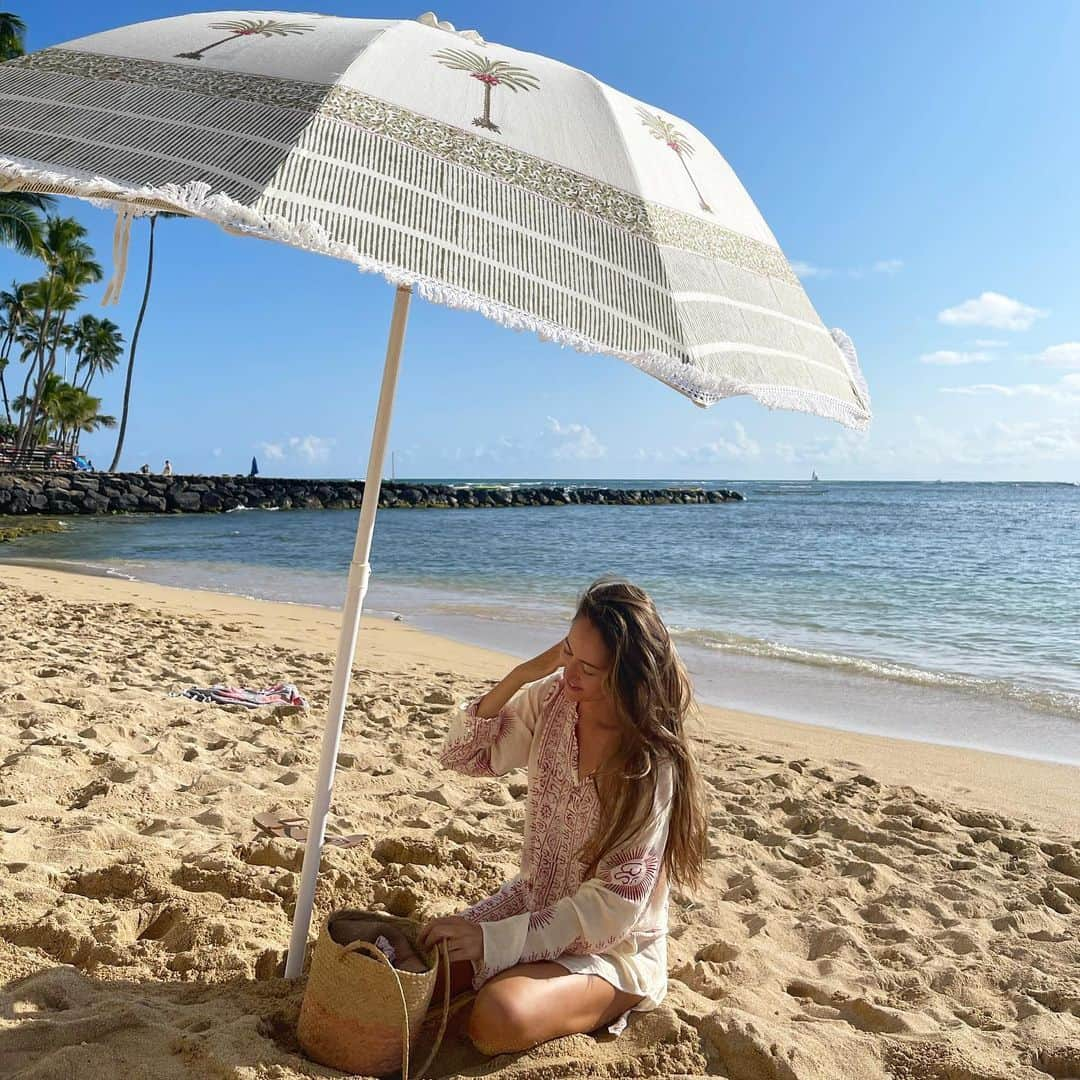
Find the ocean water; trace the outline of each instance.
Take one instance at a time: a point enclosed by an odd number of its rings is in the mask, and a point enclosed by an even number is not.
[[[1060,484],[724,482],[702,486],[735,486],[748,501],[721,505],[636,507],[588,506],[470,510],[389,510],[378,514],[368,610],[399,613],[416,626],[523,655],[558,639],[580,589],[600,573],[618,573],[648,588],[675,635],[703,700],[807,722],[1080,763],[1080,487]],[[224,515],[74,519],[66,532],[28,538],[2,552],[6,561],[47,561],[161,583],[288,601],[340,607],[358,514],[346,511],[242,511]],[[545,481],[545,483],[658,487],[663,481]]]

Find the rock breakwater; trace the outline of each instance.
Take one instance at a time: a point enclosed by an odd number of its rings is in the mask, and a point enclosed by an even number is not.
[[[46,515],[55,516],[118,513],[188,513],[223,512],[241,509],[352,509],[359,508],[365,484],[358,481],[291,479],[232,476],[171,476],[93,473],[63,474],[0,472],[0,516]],[[460,486],[420,483],[383,483],[378,504],[385,508],[475,508],[584,505],[621,505],[708,504],[743,501],[743,494],[729,489],[648,489],[548,486]]]

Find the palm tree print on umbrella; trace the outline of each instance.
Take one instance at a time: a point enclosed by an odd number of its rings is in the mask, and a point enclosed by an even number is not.
[[[697,195],[701,209],[711,213],[711,208],[706,202],[685,160],[694,155],[694,148],[685,135],[672,124],[658,114],[650,112],[641,106],[637,110],[639,116],[653,137],[665,143],[678,157]]]
[[[483,115],[472,120],[475,125],[499,134],[500,128],[491,120],[491,100],[493,87],[504,86],[516,93],[521,90],[528,91],[539,88],[539,80],[527,70],[502,61],[493,61],[482,55],[468,50],[445,49],[433,55],[440,63],[451,69],[465,71],[484,85],[484,96]]]
[[[177,58],[200,60],[206,52],[220,45],[238,38],[257,35],[269,37],[278,36],[298,35],[316,29],[309,25],[268,20],[257,20],[245,19],[210,24],[210,29],[230,31],[229,35],[195,51],[175,54]]]

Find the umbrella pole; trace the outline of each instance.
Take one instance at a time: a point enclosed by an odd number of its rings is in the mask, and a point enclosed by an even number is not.
[[[353,557],[349,574],[330,703],[323,736],[316,788],[312,804],[302,871],[285,971],[285,978],[293,979],[301,975],[313,908],[326,820],[330,808],[334,776],[353,658],[355,653],[363,602],[370,574],[369,558],[381,484],[382,473],[411,295],[410,287],[402,286],[396,292],[383,375]]]

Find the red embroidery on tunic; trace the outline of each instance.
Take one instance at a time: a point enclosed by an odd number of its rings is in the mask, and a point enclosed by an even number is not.
[[[535,910],[530,913],[528,930],[531,932],[544,928],[554,920],[555,914],[554,906],[548,906]]]
[[[475,922],[496,922],[524,912],[527,889],[525,883],[520,878],[503,887],[499,892],[475,905],[462,913],[462,917]]]
[[[636,903],[641,903],[650,895],[656,880],[660,865],[660,858],[652,851],[642,847],[621,852],[605,860],[599,872],[600,879],[606,888],[627,900]]]
[[[579,783],[575,772],[577,706],[566,698],[562,679],[554,680],[538,711],[529,763],[529,779],[520,876],[463,914],[475,922],[495,922],[529,911],[529,935],[561,937],[550,929],[555,922],[555,904],[577,893],[585,881],[588,868],[578,854],[596,832],[600,818],[599,800],[593,783]],[[631,847],[604,859],[598,873],[601,885],[615,895],[635,903],[646,903],[658,886],[660,857],[644,845]],[[506,732],[502,722],[493,734],[488,721],[476,721],[470,735],[444,751],[444,763],[473,775],[490,775],[490,749]],[[563,955],[599,955],[637,933],[641,928],[632,924],[624,929],[604,926],[606,940],[588,941],[579,933],[572,942],[529,942],[519,959],[520,963],[554,960]],[[484,963],[473,979],[476,989],[497,971]],[[647,907],[637,916],[653,926],[658,914]]]
[[[504,709],[494,718],[480,718],[475,715],[476,702],[466,710],[471,722],[471,733],[445,746],[440,754],[440,763],[444,766],[467,775],[494,777],[496,775],[491,766],[491,751],[505,735],[514,721],[514,716]]]

